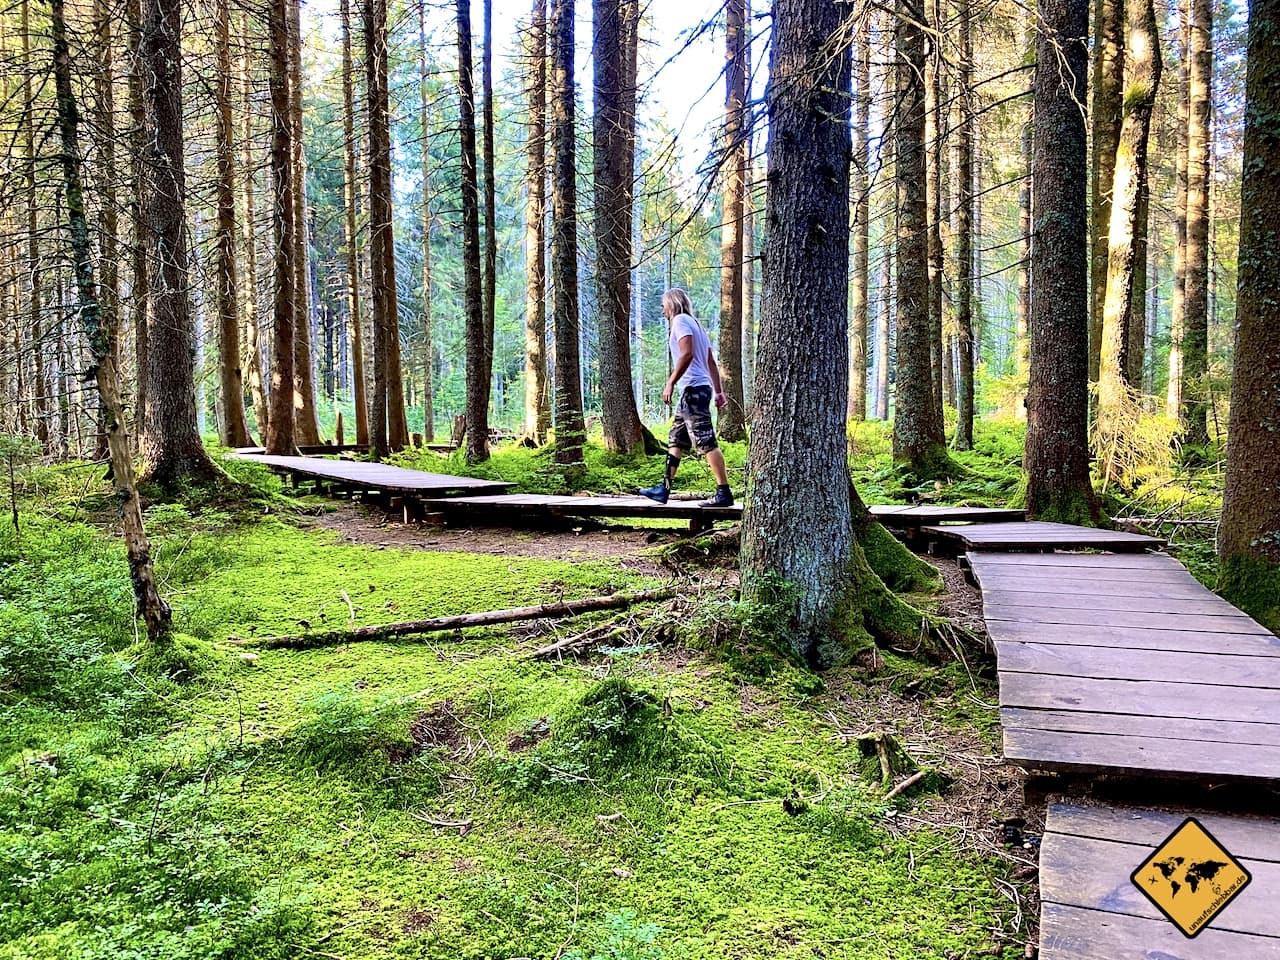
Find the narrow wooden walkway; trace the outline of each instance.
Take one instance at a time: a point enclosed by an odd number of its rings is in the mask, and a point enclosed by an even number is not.
[[[411,495],[417,497],[436,497],[456,493],[498,492],[511,488],[510,483],[418,471],[372,462],[242,453],[237,457],[267,465],[278,471],[298,477],[321,481],[336,487],[354,491],[364,491]]]
[[[1113,551],[1141,551],[1163,548],[1165,541],[1143,535],[1042,521],[984,523],[924,526],[920,532],[942,540],[956,542],[971,550],[1025,551],[1029,552],[1090,549]]]
[[[918,528],[924,525],[959,522],[974,522],[997,523],[1025,521],[1025,513],[1023,509],[930,505],[873,505],[868,508],[869,514],[887,527],[898,529]]]
[[[1185,819],[1185,815],[1150,810],[1053,804],[1049,809],[1040,854],[1041,929],[1040,960],[1276,960],[1280,953],[1280,833],[1276,821],[1235,816],[1197,815],[1197,819],[1249,873],[1253,880],[1193,940],[1186,937],[1131,883],[1130,875]],[[1195,896],[1184,888],[1182,897]]]
[[[985,621],[997,654],[1005,758],[1037,769],[1280,779],[1280,639],[1201,585],[1176,561],[1164,555],[1043,554],[1031,556],[970,552],[966,559],[982,591]]]
[[[671,500],[664,505],[640,496],[563,496],[510,494],[499,496],[463,496],[433,499],[425,502],[427,507],[450,516],[507,523],[538,518],[579,518],[612,517],[690,520],[696,528],[705,528],[719,520],[740,520],[743,508],[740,502],[728,507],[713,508],[701,506],[698,500]]]

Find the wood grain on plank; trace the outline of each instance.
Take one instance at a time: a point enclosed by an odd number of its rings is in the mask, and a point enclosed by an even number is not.
[[[994,567],[1007,566],[1086,567],[1092,569],[1156,569],[1161,566],[1176,569],[1186,569],[1174,559],[1165,554],[1154,553],[1132,554],[1120,554],[1077,552],[1058,552],[1027,554],[1005,554],[985,552],[970,552],[966,556],[973,565]]]
[[[1167,920],[1154,920],[1045,902],[1041,910],[1040,960],[1280,960],[1280,941],[1270,937],[1216,929],[1211,925],[1190,941]]]
[[[1280,716],[1273,722],[1251,722],[1139,716],[1134,714],[1059,710],[1044,710],[1016,707],[1005,707],[1000,710],[1002,725],[1007,728],[1146,737],[1230,744],[1251,744],[1280,746]]]
[[[1129,712],[1137,715],[1230,720],[1265,723],[1275,721],[1280,697],[1272,690],[1194,683],[1170,683],[1158,681],[1081,678],[1022,673],[1001,673],[1000,678],[1000,705],[1049,709],[1084,710],[1092,712]]]
[[[1118,610],[1098,610],[1063,608],[1028,607],[997,603],[984,604],[984,619],[989,620],[1011,620],[1044,624],[1132,627],[1156,630],[1192,631],[1216,633],[1240,633],[1270,635],[1269,631],[1241,612],[1228,615],[1167,614]]]
[[[1187,814],[1141,808],[1089,806],[1056,802],[1048,808],[1045,831],[1140,845],[1154,850],[1186,819]],[[1280,864],[1280,821],[1256,816],[1210,814],[1195,814],[1204,827],[1233,855]]]
[[[1162,738],[1038,730],[1006,727],[1003,732],[1004,755],[1009,761],[1038,768],[1078,771],[1109,771],[1114,773],[1191,775],[1201,777],[1280,779],[1280,747],[1259,745],[1232,745],[1219,742],[1176,740]]]
[[[1096,611],[1123,611],[1128,613],[1191,614],[1210,616],[1239,617],[1244,615],[1229,603],[1202,589],[1198,596],[1173,598],[1163,597],[1119,595],[1109,592],[1105,586],[1098,585],[1095,593],[1086,594],[1039,590],[1032,592],[999,588],[983,589],[983,602],[1003,606],[1028,606],[1040,609],[1082,609]]]
[[[1235,687],[1253,687],[1280,690],[1280,658],[1239,656],[1216,653],[1200,653],[1083,647],[1067,644],[996,641],[997,662],[1001,673],[1014,672],[1109,679],[1154,680],[1177,683],[1182,682],[1206,683]],[[1277,720],[1280,721],[1280,695],[1277,695]]]
[[[991,619],[987,621],[988,633],[993,641],[1027,641],[1091,647],[1113,647],[1140,650],[1163,650],[1275,657],[1280,656],[1280,639],[1269,633],[1230,633],[1120,627],[1109,624],[1063,626],[1027,621]]]

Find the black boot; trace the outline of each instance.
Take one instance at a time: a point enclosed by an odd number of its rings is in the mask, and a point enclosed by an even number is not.
[[[725,484],[717,486],[715,494],[710,499],[702,501],[699,505],[704,507],[719,508],[730,507],[734,505],[734,498],[729,485]]]
[[[671,486],[681,458],[667,454],[663,480],[658,484],[652,487],[639,490],[641,495],[660,503],[664,504],[668,502]]]

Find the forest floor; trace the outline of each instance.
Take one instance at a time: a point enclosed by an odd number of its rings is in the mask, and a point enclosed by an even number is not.
[[[235,464],[236,477],[256,490],[253,501],[156,503],[146,511],[164,591],[174,606],[180,653],[160,665],[134,642],[129,583],[107,491],[94,467],[39,468],[24,479],[20,535],[0,524],[0,958],[610,958],[1020,958],[1035,935],[1034,855],[1002,845],[1001,821],[1023,812],[1019,776],[1000,761],[992,665],[931,667],[891,654],[875,678],[840,669],[818,676],[781,662],[758,671],[724,642],[732,566],[673,566],[662,549],[682,536],[676,529],[478,530],[405,527],[351,506],[286,498],[277,480],[253,464]],[[637,628],[627,643],[552,662],[529,657],[536,646],[583,630],[607,617],[306,650],[254,649],[253,638],[304,629],[413,619],[654,587],[671,581],[697,601],[624,615]],[[891,799],[856,741],[865,732],[892,732],[919,763],[946,774]],[[981,629],[979,600],[954,565],[939,561],[948,592],[915,600]],[[858,481],[868,491],[895,482],[873,463]],[[983,470],[1004,477],[1004,466],[988,452]]]

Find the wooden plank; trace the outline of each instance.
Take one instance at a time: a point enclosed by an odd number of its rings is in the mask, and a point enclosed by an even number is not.
[[[961,522],[1016,522],[1025,520],[1025,511],[1020,509],[931,505],[876,505],[868,508],[871,516],[887,526],[900,528],[928,523]]]
[[[1131,873],[1156,847],[1055,833],[1045,833],[1040,852],[1040,891],[1041,901],[1155,920],[1166,919],[1130,880]],[[1275,909],[1274,899],[1280,892],[1280,864],[1250,859],[1245,850],[1231,850],[1252,877],[1251,883],[1225,908],[1217,915],[1207,929],[1252,934],[1276,939],[1275,944],[1280,949],[1280,912]]]
[[[738,502],[731,506],[717,508],[705,507],[695,500],[673,500],[663,504],[641,497],[588,497],[529,495],[530,496],[452,497],[426,501],[428,506],[448,512],[466,512],[470,514],[582,517],[598,516],[677,519],[737,520],[742,517],[742,504]]]
[[[1047,548],[1062,549],[1090,548],[1123,551],[1141,551],[1158,548],[1164,545],[1164,540],[1145,536],[1056,523],[1026,522],[944,526],[924,526],[921,532],[959,541],[974,550],[1027,550]]]
[[[1101,679],[1001,672],[1000,677],[1000,705],[1049,709],[1081,710],[1101,712],[1128,712],[1151,716],[1267,722],[1274,722],[1280,713],[1280,697],[1275,691],[1200,683],[1171,683],[1160,681]]]
[[[1023,566],[1068,567],[1084,566],[1093,569],[1154,569],[1159,565],[1185,570],[1176,559],[1162,553],[1117,554],[1078,552],[1053,552],[1034,554],[1006,554],[982,552],[972,552],[965,556],[974,567],[1008,565],[1018,567]]]
[[[1130,613],[1189,614],[1219,617],[1238,617],[1245,616],[1235,607],[1201,587],[1198,596],[1166,597],[1127,593],[1113,594],[1105,584],[1095,586],[1096,593],[1072,593],[1046,589],[1034,591],[982,588],[983,601],[994,606],[1031,607],[1039,610],[1060,609],[1082,609],[1096,611],[1126,611]]]
[[[1143,737],[1225,744],[1251,744],[1280,747],[1280,718],[1267,723],[1138,716],[1132,714],[1058,710],[1040,710],[1006,706],[1000,712],[1002,725],[1010,729],[1039,730],[1073,733]]]
[[[1118,649],[1049,643],[996,641],[997,662],[1001,673],[1014,672],[1107,679],[1153,680],[1177,683],[1194,679],[1198,683],[1273,689],[1280,689],[1280,658],[1240,656],[1227,654]]]
[[[1193,652],[1209,652],[1248,656],[1280,657],[1280,639],[1269,633],[1235,633],[1149,629],[1138,627],[1120,627],[1109,624],[1093,625],[1072,625],[1067,632],[1058,625],[1024,621],[988,619],[986,623],[991,640],[1040,642],[1089,647],[1119,647],[1138,650],[1163,650]]]
[[[1186,818],[1186,814],[1141,808],[1098,806],[1085,806],[1077,804],[1055,803],[1049,807],[1046,823],[1046,831],[1140,845],[1152,850],[1159,846]],[[1197,814],[1197,819],[1233,855],[1280,864],[1280,821],[1268,818],[1236,815]]]
[[[1040,960],[1279,960],[1280,943],[1271,938],[1216,929],[1211,925],[1192,940],[1187,940],[1167,919],[1158,921],[1050,903],[1044,903],[1041,910]]]
[[[1243,613],[1223,615],[1166,614],[1117,610],[1100,610],[1030,607],[994,603],[984,605],[984,618],[989,622],[995,620],[1010,620],[1042,624],[1135,627],[1153,630],[1196,631],[1207,632],[1265,634],[1271,633]],[[1053,633],[1066,633],[1070,631],[1060,630]]]
[[[1137,589],[1148,586],[1152,590],[1198,588],[1203,591],[1212,592],[1186,570],[1174,568],[1154,569],[1130,569],[1074,567],[1064,568],[1029,566],[1021,568],[1002,565],[998,567],[984,567],[974,573],[980,584],[1029,590],[1049,590],[1060,584],[1068,592],[1079,592],[1091,585],[1101,582],[1114,585],[1118,589]]]
[[[1040,769],[1095,773],[1105,771],[1121,774],[1148,774],[1280,780],[1280,747],[1269,745],[1230,745],[1219,742],[1165,739],[1155,737],[1056,731],[1006,727],[1003,732],[1003,753],[1007,760]]]
[[[298,476],[331,479],[357,484],[364,488],[424,494],[444,494],[451,491],[496,492],[510,488],[510,483],[409,470],[384,464],[355,461],[328,460],[315,458],[262,455],[246,455],[242,458],[287,471]]]

